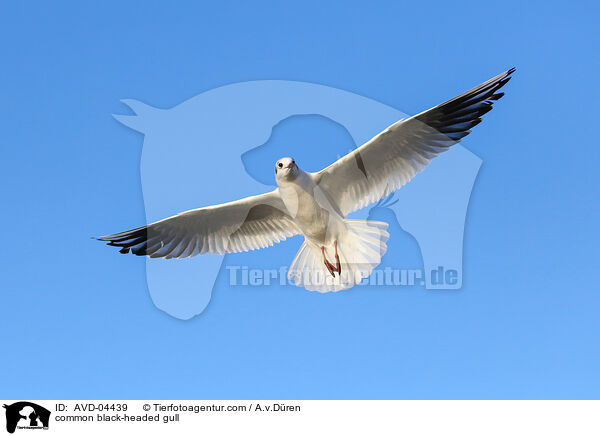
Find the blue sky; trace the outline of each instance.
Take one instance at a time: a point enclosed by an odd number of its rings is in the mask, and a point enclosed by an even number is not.
[[[0,19],[3,46],[0,186],[4,207],[0,312],[1,344],[4,352],[0,368],[1,397],[17,398],[597,398],[600,388],[598,252],[597,100],[598,6],[589,1],[567,6],[561,2],[443,3],[394,2],[384,3],[247,3],[168,5],[115,2],[96,7],[60,2],[51,4],[5,4]],[[262,79],[283,79],[313,82],[351,91],[413,114],[449,98],[514,65],[518,68],[505,96],[463,145],[484,160],[472,194],[465,231],[463,288],[458,291],[428,291],[421,288],[370,288],[323,296],[291,287],[233,288],[215,292],[206,311],[189,321],[178,320],[157,309],[148,295],[144,259],[119,255],[88,237],[142,225],[145,219],[139,167],[143,136],[118,123],[110,114],[127,112],[120,99],[133,98],[167,109],[206,90],[235,82]],[[417,263],[414,242],[393,224],[390,232],[412,268]],[[250,263],[296,253],[296,242],[247,256]],[[348,139],[339,131],[309,120],[311,126],[327,138]],[[313,138],[300,124],[290,124],[290,131]]]

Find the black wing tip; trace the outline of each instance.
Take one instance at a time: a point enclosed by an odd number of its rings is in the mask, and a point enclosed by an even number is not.
[[[493,94],[490,98],[489,96],[488,100],[496,101],[503,97],[506,94],[503,92]],[[490,108],[491,110],[491,106],[490,104]]]
[[[507,83],[511,80],[512,76],[511,76],[516,70],[515,66],[503,72],[485,82],[458,96],[457,99],[465,96],[475,92],[481,92],[484,90],[489,90],[493,88],[497,90],[503,87]]]
[[[497,87],[496,89],[498,89],[502,87],[511,80],[512,76],[512,74],[516,71],[516,67],[513,67],[502,73],[494,79],[492,79],[492,82],[495,82]]]
[[[496,91],[505,86],[512,78],[512,74],[516,71],[516,67],[512,67],[503,73],[501,73],[495,80],[491,80],[496,83],[493,85]],[[486,99],[486,100],[491,103],[498,100],[506,94],[503,92],[496,92]]]
[[[493,103],[504,96],[504,92],[498,92],[511,78],[511,74],[517,69],[513,67],[460,95],[414,117],[414,118],[447,137],[447,140],[456,143],[471,133],[471,129],[482,121],[482,116],[492,109]]]
[[[145,256],[149,254],[146,252],[147,232],[147,226],[144,226],[128,231],[102,236],[96,237],[91,237],[91,239],[98,240],[106,243],[106,245],[118,248],[119,253],[124,254],[128,254],[130,253],[139,256]],[[145,242],[143,246],[139,246],[141,242]]]
[[[497,76],[490,80],[502,81],[506,80],[506,81],[510,80],[512,74],[516,71],[516,67],[512,67],[510,68]]]

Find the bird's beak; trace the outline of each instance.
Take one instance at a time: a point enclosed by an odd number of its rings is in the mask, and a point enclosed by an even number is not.
[[[292,168],[294,164],[293,162],[291,163],[286,167],[288,168]]]

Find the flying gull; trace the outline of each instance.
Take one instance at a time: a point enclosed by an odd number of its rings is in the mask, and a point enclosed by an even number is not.
[[[295,235],[303,235],[305,239],[288,270],[288,279],[298,286],[321,292],[336,291],[352,287],[370,274],[387,250],[388,224],[379,221],[345,219],[348,214],[384,198],[407,183],[435,157],[448,149],[470,133],[472,128],[481,122],[481,118],[504,93],[498,92],[510,79],[514,67],[455,98],[412,117],[398,121],[369,141],[322,170],[314,173],[303,171],[291,156],[277,160],[274,168],[277,187],[274,191],[227,203],[187,211],[136,229],[96,238],[120,248],[120,252],[155,258],[184,258],[202,254],[221,254],[265,248]]]

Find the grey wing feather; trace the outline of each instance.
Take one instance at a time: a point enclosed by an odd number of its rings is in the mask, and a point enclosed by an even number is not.
[[[182,258],[208,253],[220,254],[245,251],[268,247],[300,232],[293,220],[288,214],[277,190],[267,193],[224,204],[191,210],[136,229],[96,238],[102,241],[107,241],[109,245],[121,248],[120,252],[153,257]]]
[[[427,165],[432,159],[448,149],[470,133],[472,128],[481,122],[481,117],[491,109],[494,102],[501,98],[504,94],[497,91],[507,83],[515,69],[512,68],[455,98],[412,117],[397,122],[369,141],[313,176],[320,187],[335,204],[344,216],[373,202],[377,201],[403,186]]]

